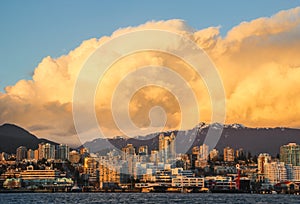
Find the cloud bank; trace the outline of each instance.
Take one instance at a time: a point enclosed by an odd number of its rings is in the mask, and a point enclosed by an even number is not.
[[[15,123],[27,129],[38,136],[74,145],[80,143],[75,131],[72,114],[72,99],[74,86],[80,70],[87,59],[98,47],[110,39],[131,31],[147,29],[160,29],[175,32],[188,37],[204,49],[216,66],[223,82],[226,95],[226,123],[240,123],[250,126],[279,126],[300,127],[300,51],[300,7],[280,12],[268,18],[261,18],[248,22],[243,22],[230,30],[225,37],[220,36],[220,27],[212,27],[196,31],[181,20],[174,20],[151,22],[135,27],[130,27],[117,30],[110,36],[105,36],[99,39],[91,39],[84,41],[81,45],[64,56],[54,59],[49,56],[45,57],[35,69],[32,80],[21,80],[14,85],[6,87],[6,93],[0,93],[0,123]],[[110,99],[112,90],[122,77],[128,67],[133,68],[148,64],[175,67],[180,73],[180,67],[186,66],[183,62],[170,60],[169,56],[163,56],[156,53],[147,53],[137,56],[132,56],[120,61],[114,65],[103,83],[104,88],[96,94],[96,100],[103,101],[96,106],[98,121],[103,124],[104,131],[108,132],[111,136],[121,134],[114,123],[109,104],[105,102]],[[162,89],[155,87],[147,87],[135,95],[130,104],[130,115],[135,124],[142,128],[149,125],[148,115],[150,108],[156,104],[165,107],[167,118],[166,129],[177,129],[180,119],[180,109],[173,96]],[[197,91],[197,98],[200,102],[201,121],[209,122],[211,117],[211,106],[208,93],[202,81]],[[188,73],[182,73],[190,83],[196,83]],[[92,139],[93,130],[87,130]],[[156,117],[160,117],[159,113]]]

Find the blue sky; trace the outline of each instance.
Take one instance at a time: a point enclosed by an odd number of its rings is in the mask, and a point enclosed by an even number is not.
[[[98,38],[104,35],[109,35],[119,28],[139,25],[151,20],[183,19],[191,26],[196,29],[200,29],[212,26],[221,26],[221,31],[223,35],[234,26],[243,21],[248,21],[260,17],[273,15],[279,11],[295,7],[300,5],[299,1],[273,1],[269,0],[261,1],[178,1],[157,1],[159,0],[145,1],[136,0],[130,1],[98,1],[94,0],[82,1],[60,1],[56,0],[52,1],[20,1],[2,0],[0,3],[0,68],[0,91],[3,91],[5,86],[12,85],[21,79],[31,79],[33,70],[44,57],[49,55],[54,58],[67,53],[78,46],[82,41],[94,37]]]

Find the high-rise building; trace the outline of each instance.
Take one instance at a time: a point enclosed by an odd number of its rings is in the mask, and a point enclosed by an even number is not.
[[[97,169],[98,163],[95,159],[95,158],[90,157],[86,157],[85,159],[84,157],[84,173],[87,174],[94,174]]]
[[[115,165],[110,165],[109,163],[105,162],[101,162],[99,165],[99,177],[100,187],[102,188],[104,187],[103,184],[108,183],[120,183],[120,167]]]
[[[44,158],[44,143],[40,143],[39,145],[38,143],[38,159],[40,160]]]
[[[126,160],[128,169],[127,171],[129,175],[133,175],[135,162],[136,162],[135,151],[135,149],[133,145],[131,144],[127,144],[123,149],[122,147],[123,155],[123,160]]]
[[[300,180],[300,166],[293,166],[293,181],[295,181],[299,182]]]
[[[34,160],[34,150],[30,149],[27,151],[27,159],[30,160]]]
[[[174,133],[172,132],[169,136],[165,136],[164,133],[161,133],[159,136],[159,155],[160,161],[168,163],[169,162],[174,159],[175,159],[176,155],[176,148],[175,139],[176,137]]]
[[[160,153],[156,150],[151,150],[150,161],[151,162],[152,162],[156,164],[159,162],[159,156],[157,155]]]
[[[300,145],[299,145],[295,143],[289,143],[289,144],[281,146],[280,149],[280,161],[285,163],[286,164],[292,164],[294,166],[300,166]]]
[[[40,160],[44,158],[45,159],[55,159],[55,145],[53,145],[49,143],[40,143],[38,146],[38,159]]]
[[[123,158],[125,161],[127,157],[130,156],[135,155],[135,149],[133,145],[131,144],[127,144],[123,149],[122,147],[123,154]]]
[[[271,184],[275,184],[280,182],[288,180],[287,179],[287,171],[284,163],[282,162],[272,162],[268,163],[265,163],[264,166],[265,177]]]
[[[219,153],[217,149],[212,149],[209,154],[210,160],[214,160],[218,158]]]
[[[43,149],[44,147],[44,158],[47,159],[55,159],[55,146],[49,143],[45,143],[47,144],[44,144]]]
[[[25,146],[21,146],[17,148],[16,153],[16,160],[18,161],[22,161],[22,160],[27,158],[27,148]]]
[[[37,149],[35,150],[34,151],[34,158],[37,162],[39,159],[39,150]]]
[[[225,147],[227,148],[224,148],[224,161],[231,162],[233,162],[235,158],[234,153],[234,149],[229,147]]]
[[[199,149],[199,159],[202,160],[206,160],[206,161],[208,160],[209,150],[209,146],[205,144],[204,144],[200,146]]]
[[[242,158],[240,157],[244,156],[245,153],[244,152],[243,148],[238,148],[240,149],[236,150],[236,156],[235,154],[236,158]]]
[[[271,156],[267,153],[262,153],[260,154],[259,154],[257,162],[258,162],[258,173],[260,174],[264,174],[265,170],[264,172],[264,166],[266,163],[270,163],[271,161]]]
[[[68,145],[64,144],[61,144],[57,146],[57,147],[56,159],[63,160],[61,161],[65,160],[69,160],[69,149]]]
[[[7,160],[8,158],[8,154],[4,152],[0,153],[0,162],[3,161]]]
[[[146,145],[142,146],[140,146],[138,150],[138,154],[141,155],[148,155],[148,146]]]

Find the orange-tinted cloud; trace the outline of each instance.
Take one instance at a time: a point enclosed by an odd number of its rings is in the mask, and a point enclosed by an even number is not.
[[[148,22],[139,26],[120,29],[113,33],[111,37],[103,37],[99,39],[92,39],[85,41],[77,48],[64,56],[54,59],[49,56],[44,58],[35,70],[32,80],[22,80],[12,86],[6,87],[6,93],[0,93],[0,123],[15,123],[31,131],[41,137],[57,140],[58,142],[74,144],[80,142],[76,137],[72,116],[72,100],[74,85],[81,68],[89,56],[102,44],[110,39],[128,32],[145,29],[160,29],[179,33],[191,39],[205,50],[217,67],[224,85],[226,96],[226,123],[242,123],[249,126],[285,126],[300,127],[300,101],[300,7],[280,12],[269,18],[261,18],[248,22],[244,22],[231,29],[225,37],[221,37],[218,26],[197,31],[190,27],[183,20],[174,20],[154,22]],[[96,105],[98,118],[100,122],[102,117],[103,130],[113,135],[120,134],[113,121],[109,102],[105,101],[110,99],[112,90],[126,72],[127,67],[132,69],[149,64],[159,66],[172,67],[178,71],[193,87],[197,87],[197,98],[200,102],[199,107],[202,121],[210,122],[211,116],[211,110],[208,92],[202,82],[185,72],[180,73],[180,69],[187,66],[182,62],[176,61],[172,57],[149,53],[137,58],[130,57],[114,65],[111,70],[116,70],[107,73],[108,77],[103,81],[104,91],[99,89],[96,99],[102,102]],[[168,128],[173,129],[178,127],[181,114],[176,103],[169,103],[175,98],[157,87],[152,89],[145,89],[135,95],[131,102],[131,116],[134,122],[141,127],[147,126],[147,119],[150,107],[155,104],[164,106],[169,105],[165,110],[168,117]],[[93,130],[87,130],[92,138]],[[155,99],[156,94],[164,96]]]

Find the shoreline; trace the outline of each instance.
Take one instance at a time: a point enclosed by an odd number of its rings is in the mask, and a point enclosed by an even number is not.
[[[279,192],[274,193],[274,191],[251,192],[247,192],[239,191],[241,192],[231,191],[224,191],[204,192],[189,192],[169,191],[159,191],[143,192],[139,190],[104,190],[84,191],[75,192],[71,191],[62,191],[42,190],[0,190],[0,194],[13,194],[11,193],[19,194],[28,193],[32,194],[47,193],[55,194],[56,193],[63,193],[72,194],[77,193],[81,194],[86,193],[104,193],[102,194],[109,193],[122,193],[126,194],[130,193],[149,194],[157,193],[162,194],[254,194],[261,195],[259,194],[266,195],[264,194],[269,195],[271,194],[276,195],[280,194],[281,195],[286,195],[284,194],[291,195],[300,195],[300,191],[294,192]]]

